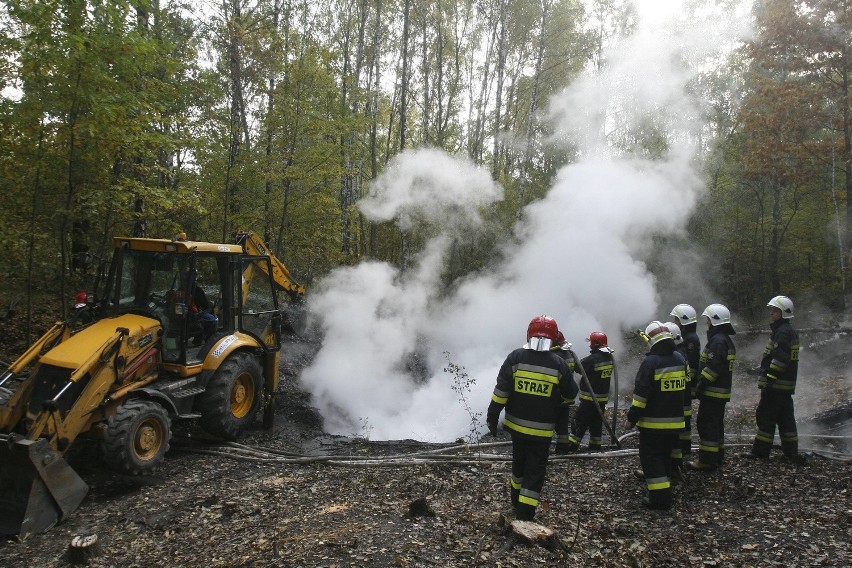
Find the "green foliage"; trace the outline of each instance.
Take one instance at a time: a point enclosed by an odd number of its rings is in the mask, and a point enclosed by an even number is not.
[[[404,266],[439,229],[425,222],[404,234],[391,222],[372,225],[360,216],[356,204],[401,146],[402,54],[407,56],[406,147],[433,146],[470,155],[504,186],[506,198],[485,214],[486,225],[451,246],[444,275],[447,283],[490,265],[499,253],[495,244],[511,233],[522,206],[545,196],[559,167],[574,159],[570,140],[549,145],[550,130],[541,117],[550,100],[587,66],[604,67],[603,48],[636,24],[629,2],[550,0],[540,2],[335,0],[323,3],[228,0],[192,16],[182,1],[100,3],[93,0],[8,0],[0,24],[0,86],[9,87],[0,98],[0,246],[5,247],[0,269],[34,287],[43,281],[62,292],[77,252],[108,256],[112,236],[144,231],[150,236],[171,236],[182,230],[198,240],[229,240],[235,228],[261,232],[298,279],[308,285],[336,266],[374,257]],[[708,190],[689,229],[695,244],[719,257],[709,284],[740,310],[761,305],[767,294],[813,290],[838,305],[848,287],[852,225],[852,130],[848,92],[850,16],[840,0],[756,3],[754,41],[731,55],[729,68],[696,82],[693,90],[711,103],[703,139]],[[666,134],[666,116],[650,117],[614,144],[655,160],[675,144]],[[406,5],[410,22],[408,43],[403,50],[402,23]]]

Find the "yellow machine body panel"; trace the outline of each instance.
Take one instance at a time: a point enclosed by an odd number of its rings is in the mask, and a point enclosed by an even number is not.
[[[124,355],[129,360],[133,360],[137,354],[155,341],[160,330],[160,325],[157,320],[136,314],[125,314],[117,317],[100,320],[73,335],[46,353],[41,358],[41,363],[71,369],[76,369],[83,365],[91,356],[98,349],[115,333],[118,328],[125,328],[129,332]]]
[[[197,241],[143,238],[113,237],[114,248],[128,247],[132,250],[141,250],[159,252],[172,252],[180,254],[188,254],[194,252],[206,252],[238,255],[243,253],[243,246],[236,244],[216,243]]]
[[[203,363],[203,370],[208,371],[214,371],[234,352],[243,348],[258,348],[259,344],[257,340],[251,336],[240,332],[236,332],[220,339],[211,349],[208,353]]]

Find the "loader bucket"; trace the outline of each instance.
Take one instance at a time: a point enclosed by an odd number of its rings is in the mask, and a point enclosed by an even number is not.
[[[0,535],[25,535],[47,530],[76,510],[88,491],[88,487],[82,480],[44,438],[35,441],[24,439],[3,441],[4,436],[0,436]]]

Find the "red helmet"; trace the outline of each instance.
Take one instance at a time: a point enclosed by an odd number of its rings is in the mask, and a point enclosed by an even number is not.
[[[75,304],[85,304],[87,300],[87,293],[84,291],[79,291],[75,296]]]
[[[530,338],[537,337],[550,339],[553,343],[556,341],[559,334],[557,323],[554,319],[543,314],[532,319],[528,327],[527,337],[528,341]]]
[[[557,336],[555,342],[556,346],[561,346],[565,344],[566,340],[562,332],[561,331],[557,331]]]
[[[602,332],[597,331],[591,333],[588,339],[590,343],[590,348],[598,349],[608,347],[607,338],[606,334]]]

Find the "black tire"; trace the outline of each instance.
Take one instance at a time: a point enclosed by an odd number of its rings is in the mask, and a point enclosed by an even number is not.
[[[151,401],[136,399],[124,402],[118,409],[117,413],[108,419],[106,431],[101,445],[104,459],[111,468],[121,472],[133,475],[147,475],[154,471],[162,462],[169,447],[171,435],[171,423],[167,411],[160,405]]]
[[[206,390],[200,397],[197,407],[201,415],[200,424],[203,429],[212,435],[227,440],[235,440],[240,432],[248,428],[254,421],[262,401],[262,372],[259,360],[247,353],[237,353],[228,358],[219,368],[210,380]]]

